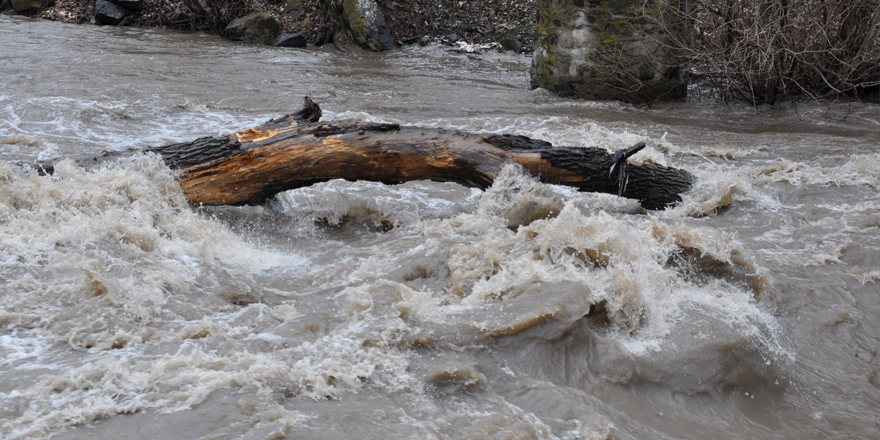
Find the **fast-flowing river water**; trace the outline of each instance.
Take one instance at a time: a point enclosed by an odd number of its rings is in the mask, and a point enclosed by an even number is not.
[[[850,102],[799,103],[766,108],[705,103],[665,104],[648,109],[558,98],[528,87],[528,56],[450,53],[442,46],[408,47],[386,53],[345,55],[329,48],[285,49],[232,43],[213,36],[127,28],[83,26],[0,16],[0,437],[74,439],[388,439],[880,439],[880,107]],[[633,158],[691,170],[699,180],[680,206],[663,211],[645,211],[634,201],[541,184],[510,165],[486,192],[447,183],[415,182],[392,186],[368,182],[332,181],[281,194],[263,206],[206,208],[189,206],[170,171],[157,157],[142,156],[90,171],[62,161],[51,178],[25,171],[11,163],[166,144],[248,128],[298,109],[306,94],[322,105],[325,121],[346,118],[529,136],[562,145],[619,149],[644,140],[649,146]],[[562,206],[557,215],[525,225],[508,224],[504,211],[549,192]]]

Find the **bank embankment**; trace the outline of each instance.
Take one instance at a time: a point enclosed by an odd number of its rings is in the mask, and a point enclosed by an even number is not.
[[[154,27],[187,31],[198,31],[228,35],[227,26],[237,18],[258,13],[268,13],[278,22],[282,34],[300,33],[308,44],[322,44],[333,40],[334,35],[328,36],[328,30],[339,31],[339,39],[345,44],[355,44],[357,28],[344,23],[341,16],[347,5],[367,2],[323,0],[147,0],[1,0],[0,7],[6,14],[17,13],[51,20],[81,24],[86,23],[140,27]],[[535,0],[493,0],[483,1],[427,0],[381,0],[374,3],[385,18],[395,45],[434,41],[464,41],[475,44],[498,42],[508,49],[518,52],[529,52],[535,39]]]

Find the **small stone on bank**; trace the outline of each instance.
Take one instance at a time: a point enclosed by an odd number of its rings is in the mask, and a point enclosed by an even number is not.
[[[131,12],[126,9],[107,0],[96,0],[95,19],[98,23],[109,25],[117,25]]]
[[[506,50],[518,53],[522,52],[523,48],[523,43],[514,38],[508,37],[500,40],[499,42],[502,48]]]
[[[276,39],[282,33],[281,24],[270,13],[262,12],[247,15],[233,20],[226,28],[226,33],[227,37],[233,40],[254,43],[260,43],[269,45],[273,45]]]

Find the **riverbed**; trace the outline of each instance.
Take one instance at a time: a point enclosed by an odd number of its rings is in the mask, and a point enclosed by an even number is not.
[[[461,54],[439,45],[405,47],[391,52],[343,54],[331,48],[286,49],[233,43],[215,36],[133,28],[81,26],[0,15],[0,373],[0,437],[72,439],[393,438],[432,439],[775,439],[880,439],[880,107],[847,101],[790,103],[761,108],[703,100],[638,108],[618,103],[575,101],[528,88],[530,57],[511,54]],[[78,154],[156,146],[249,128],[300,108],[304,95],[321,104],[325,120],[351,119],[531,136],[561,146],[620,149],[645,140],[647,148],[632,158],[687,169],[698,179],[679,207],[648,212],[632,200],[543,184],[510,165],[485,192],[453,184],[417,181],[399,185],[336,180],[280,194],[260,207],[194,207],[187,203],[171,172],[156,156],[139,156],[91,171],[63,161],[49,178],[11,164]],[[524,225],[511,225],[502,213],[534,194],[551,192],[564,202],[559,214]]]

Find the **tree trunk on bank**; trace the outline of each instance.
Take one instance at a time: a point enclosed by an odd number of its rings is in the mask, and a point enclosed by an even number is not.
[[[490,186],[504,165],[516,162],[543,182],[570,186],[582,191],[611,193],[638,200],[646,209],[662,209],[680,202],[680,194],[690,189],[694,178],[688,171],[647,164],[623,164],[611,172],[613,155],[599,148],[554,147],[548,142],[512,135],[481,135],[459,131],[347,120],[318,123],[321,113],[317,105],[306,97],[306,109],[272,120],[260,126],[224,136],[199,138],[191,142],[151,148],[73,157],[81,166],[91,166],[142,152],[158,153],[169,167],[179,172],[178,180],[188,200],[195,205],[238,205],[259,203],[280,192],[334,179],[365,180],[393,184],[416,180],[451,182],[484,189]],[[52,164],[41,164],[43,169],[52,173]],[[638,151],[639,146],[627,151]]]

